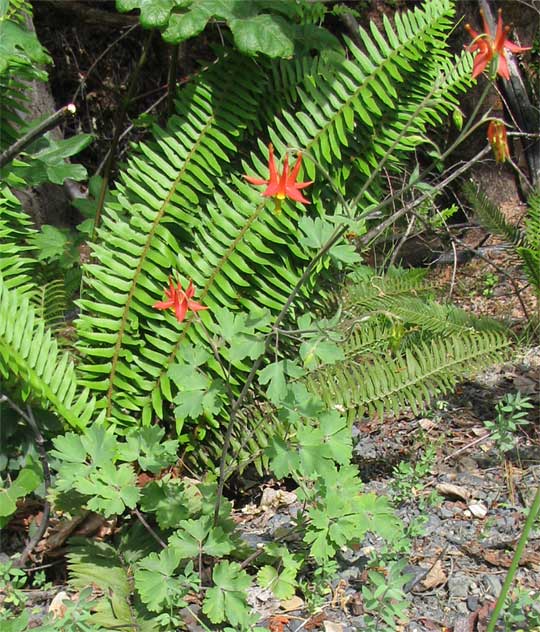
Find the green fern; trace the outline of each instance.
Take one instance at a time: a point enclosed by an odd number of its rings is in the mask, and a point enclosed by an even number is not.
[[[70,584],[80,591],[88,587],[98,586],[103,596],[97,596],[93,604],[91,623],[101,629],[110,630],[116,629],[135,630],[142,632],[153,632],[159,630],[160,626],[152,621],[152,619],[139,603],[132,604],[132,572],[124,551],[103,542],[94,542],[79,538],[73,538],[70,542],[69,552],[67,556]],[[144,549],[145,542],[139,537],[138,548]]]
[[[293,149],[303,149],[307,178],[315,174],[314,158],[337,182],[341,193],[351,196],[350,208],[337,210],[363,217],[385,186],[380,176],[383,169],[399,169],[426,138],[427,127],[440,121],[455,106],[456,94],[470,83],[470,54],[454,59],[446,50],[445,40],[451,28],[452,4],[449,0],[432,0],[423,7],[400,15],[393,25],[386,19],[383,34],[374,27],[360,34],[366,52],[349,43],[350,61],[333,59],[330,66],[303,61],[255,63],[231,54],[220,60],[179,93],[176,111],[166,130],[154,129],[155,141],[141,146],[120,177],[120,183],[104,213],[98,244],[93,247],[94,262],[85,268],[82,314],[78,322],[81,383],[100,395],[98,404],[111,422],[128,426],[158,418],[174,423],[173,402],[177,391],[167,372],[192,344],[208,346],[199,323],[189,317],[179,326],[171,314],[158,313],[151,307],[161,296],[172,269],[195,283],[197,300],[211,308],[199,315],[210,334],[220,334],[212,315],[220,307],[243,313],[266,310],[276,317],[286,303],[316,251],[299,240],[300,210],[285,201],[280,215],[274,214],[266,200],[240,176],[244,173],[266,175],[267,141],[272,141],[281,157]],[[324,278],[332,275],[331,253],[307,280],[291,307],[291,314],[306,311],[321,297]],[[252,425],[238,424],[232,446],[246,458],[263,444],[270,429],[258,426],[254,415]],[[225,414],[218,419],[204,418],[186,429],[205,434],[204,451],[219,456]],[[317,177],[312,198],[323,201],[307,211],[325,221],[324,201],[333,209],[337,198],[323,177]],[[269,75],[281,83],[284,103],[274,102],[265,107]],[[256,149],[239,166],[237,150],[252,144],[247,131],[260,128]],[[233,392],[242,383],[250,367],[236,362],[232,376]],[[227,378],[221,367],[211,359],[203,370],[213,377]],[[301,80],[302,69],[309,69],[308,77]]]
[[[65,316],[68,306],[64,280],[62,279],[54,279],[39,283],[36,290],[33,294],[33,303],[37,313],[44,321],[46,325],[51,331],[56,332],[65,325]]]
[[[465,196],[473,208],[474,212],[482,226],[491,232],[516,245],[522,242],[523,236],[518,228],[507,221],[497,205],[490,200],[483,191],[482,191],[471,182],[464,184],[463,191]]]
[[[0,372],[6,379],[15,378],[23,385],[22,396],[25,400],[30,394],[46,407],[50,408],[69,424],[77,428],[83,428],[93,416],[95,402],[88,390],[79,391],[73,362],[68,354],[60,352],[56,341],[50,331],[45,328],[43,320],[38,317],[27,296],[21,294],[19,290],[9,288],[0,274]]]
[[[51,62],[51,58],[41,46],[35,34],[28,31],[24,23],[26,16],[31,15],[31,4],[25,0],[10,0],[0,5],[0,22],[2,26],[2,37],[4,44],[0,61],[0,151],[4,150],[19,138],[21,129],[26,125],[21,115],[26,110],[28,87],[27,83],[36,80],[43,81],[47,79],[47,73],[39,67]]]
[[[525,224],[525,234],[523,246],[516,248],[522,259],[527,276],[537,295],[540,299],[540,190],[536,189],[531,195],[528,200],[528,212]]]
[[[6,287],[18,289],[20,295],[30,291],[35,287],[31,279],[31,275],[35,269],[36,261],[29,256],[34,249],[29,243],[31,237],[36,231],[32,228],[32,224],[27,215],[22,211],[22,207],[19,201],[7,187],[1,185],[0,190],[0,246],[1,250],[0,263],[0,273],[3,277]]]
[[[366,356],[323,368],[313,372],[306,381],[307,387],[321,397],[328,405],[337,407],[355,420],[365,414],[370,415],[378,414],[381,420],[384,414],[392,413],[396,414],[405,407],[410,407],[416,415],[436,396],[450,392],[460,380],[487,365],[501,359],[511,346],[507,337],[494,332],[462,332],[430,340],[407,348],[404,353],[396,356],[388,355],[384,358],[378,357],[374,360]]]

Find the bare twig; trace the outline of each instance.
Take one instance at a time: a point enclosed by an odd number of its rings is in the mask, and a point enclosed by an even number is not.
[[[154,31],[150,31],[144,43],[140,57],[131,77],[127,93],[118,111],[117,116],[115,121],[114,132],[105,166],[99,195],[98,197],[92,237],[92,241],[96,241],[97,228],[99,227],[101,216],[114,162],[115,154],[119,140],[123,121],[137,85],[140,72],[145,63]]]
[[[133,513],[152,537],[164,550],[167,546],[163,540],[159,536],[146,520],[136,506],[133,510]]]
[[[4,151],[0,156],[0,169],[19,154],[34,141],[45,134],[48,131],[54,128],[65,118],[75,114],[77,110],[74,104],[70,103],[52,114],[40,124],[33,128],[27,133]]]
[[[89,77],[92,73],[97,65],[109,52],[113,48],[123,39],[131,33],[134,29],[138,27],[138,21],[119,37],[114,40],[93,62],[84,75],[84,78],[80,81],[78,86],[72,98],[72,101],[75,102],[80,93]]]

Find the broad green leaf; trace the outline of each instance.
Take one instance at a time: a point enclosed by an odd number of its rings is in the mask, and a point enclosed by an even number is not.
[[[51,225],[46,224],[41,227],[40,232],[35,233],[32,238],[32,244],[37,248],[37,256],[39,260],[47,260],[51,261],[60,259],[64,254],[69,241],[65,231]]]
[[[231,19],[229,23],[236,45],[240,51],[248,55],[254,55],[262,53],[271,57],[291,57],[294,51],[294,37],[295,33],[290,23],[280,16],[267,14],[260,14],[255,17],[243,19]]]
[[[16,479],[7,487],[0,487],[0,517],[6,517],[12,515],[17,509],[16,503],[18,499],[22,498],[36,489],[41,482],[41,477],[32,469],[28,468],[24,468],[19,471]]]
[[[181,608],[185,604],[180,598],[181,592],[178,579],[174,574],[181,560],[181,555],[173,548],[169,547],[158,553],[152,553],[138,562],[135,568],[134,574],[135,586],[141,598],[151,612],[160,612],[164,610],[174,602],[175,607]]]

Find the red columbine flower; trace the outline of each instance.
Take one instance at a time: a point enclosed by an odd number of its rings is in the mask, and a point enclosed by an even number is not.
[[[488,126],[487,137],[495,156],[496,162],[499,163],[505,162],[510,156],[507,138],[507,133],[505,125],[501,120],[491,120]]]
[[[169,277],[169,288],[164,290],[168,300],[156,302],[152,307],[160,310],[173,309],[178,322],[182,322],[185,318],[186,314],[188,310],[195,312],[208,309],[208,307],[202,305],[192,300],[195,290],[192,281],[190,280],[187,290],[183,291],[181,281],[175,286],[171,277]]]
[[[469,52],[478,52],[474,60],[472,77],[474,78],[481,74],[491,61],[496,54],[498,57],[497,74],[505,79],[509,80],[510,76],[507,62],[505,54],[505,49],[513,53],[518,53],[530,50],[530,47],[520,47],[509,41],[506,37],[512,28],[508,25],[504,26],[502,20],[502,10],[498,9],[498,19],[495,37],[492,36],[486,19],[482,9],[480,12],[484,26],[484,33],[478,33],[468,24],[464,25],[466,29],[473,38],[473,42],[469,47]]]
[[[285,156],[282,174],[278,175],[274,159],[274,151],[273,146],[270,142],[269,147],[269,177],[267,180],[245,175],[244,177],[247,181],[255,185],[268,185],[262,195],[276,198],[276,211],[280,210],[282,200],[288,198],[309,205],[309,201],[299,191],[312,184],[313,181],[303,182],[295,182],[302,162],[302,155],[299,151],[297,161],[293,169],[289,173],[288,155]]]

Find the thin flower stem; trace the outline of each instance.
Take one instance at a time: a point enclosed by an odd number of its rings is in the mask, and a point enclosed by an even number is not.
[[[179,44],[175,44],[170,47],[170,59],[168,72],[167,95],[167,113],[168,117],[172,116],[174,112],[174,98],[176,91],[176,81],[178,62]]]
[[[148,532],[152,537],[163,549],[167,548],[167,544],[163,541],[155,531],[149,524],[136,506],[133,511],[134,514]]]
[[[536,518],[540,510],[540,484],[537,488],[535,496],[514,553],[511,564],[507,572],[505,580],[488,624],[486,632],[493,632],[499,616],[503,608],[507,596],[516,573],[521,558]]]

